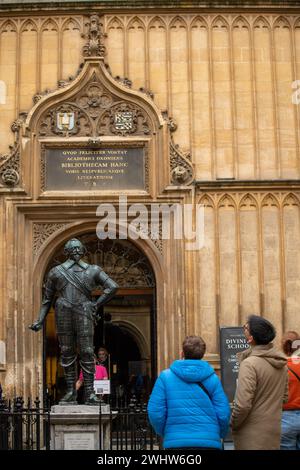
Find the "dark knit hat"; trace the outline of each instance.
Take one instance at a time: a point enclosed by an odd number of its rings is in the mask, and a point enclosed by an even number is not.
[[[252,315],[248,317],[247,322],[249,327],[249,331],[254,340],[257,345],[265,345],[269,343],[274,339],[276,335],[276,331],[273,325],[266,319],[256,315]]]

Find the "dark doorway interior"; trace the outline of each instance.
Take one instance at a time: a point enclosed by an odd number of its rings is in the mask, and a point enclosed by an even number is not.
[[[105,322],[105,341],[103,345],[106,347],[109,353],[109,375],[111,382],[112,393],[116,394],[129,393],[130,379],[129,362],[137,362],[141,360],[141,353],[136,343],[130,334],[125,329],[111,322]],[[101,337],[101,326],[95,330],[95,338]]]
[[[109,354],[108,370],[111,381],[112,394],[118,396],[135,394],[147,398],[151,388],[151,382],[156,375],[155,364],[155,350],[153,315],[153,293],[148,292],[135,295],[133,291],[128,291],[123,295],[116,296],[103,310],[102,319],[95,329],[95,337],[94,341],[96,353],[100,347],[105,347]]]

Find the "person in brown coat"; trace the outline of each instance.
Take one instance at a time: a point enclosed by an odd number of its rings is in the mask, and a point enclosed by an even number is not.
[[[287,361],[285,355],[274,346],[272,342],[276,335],[275,327],[267,320],[262,317],[251,315],[244,326],[244,333],[250,348],[237,355],[240,365],[238,380],[231,420],[232,432],[235,450],[276,450],[280,448],[281,421],[282,405],[288,395],[287,369],[286,365]]]

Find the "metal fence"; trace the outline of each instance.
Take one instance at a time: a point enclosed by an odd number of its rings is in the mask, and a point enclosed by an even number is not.
[[[102,414],[102,407],[99,405],[99,448],[103,450],[146,450],[161,449],[161,444],[160,440],[153,430],[148,420],[146,405],[148,404],[139,402],[133,395],[129,400],[126,396],[119,400],[113,397],[106,403],[109,416]],[[51,417],[50,413],[51,409],[48,403],[41,409],[41,403],[37,398],[33,403],[29,398],[25,405],[22,397],[18,397],[12,400],[0,400],[0,450],[50,450],[50,431]],[[104,419],[109,419],[108,434],[104,440],[101,434],[104,428],[103,423]]]
[[[33,403],[29,398],[25,407],[23,397],[18,397],[12,400],[0,400],[0,450],[33,450],[50,449],[50,412],[49,408],[40,408],[40,400],[36,399]]]
[[[159,437],[154,432],[148,420],[147,409],[147,403],[141,403],[134,396],[129,399],[125,398],[117,400],[112,399],[109,403],[110,407],[110,428],[109,444],[108,448],[111,450],[152,450],[161,448],[161,442]],[[101,422],[101,414],[100,416],[100,424]]]

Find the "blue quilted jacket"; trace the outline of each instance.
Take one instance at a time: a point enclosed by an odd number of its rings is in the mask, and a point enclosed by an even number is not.
[[[230,407],[220,381],[213,369],[208,363],[202,360],[186,359],[188,360],[176,360],[168,369],[163,371],[157,379],[148,403],[148,411],[149,419],[157,434],[162,435],[164,448],[193,447],[202,447],[222,449],[221,440],[227,434],[230,416]],[[209,393],[210,399],[197,383],[201,382]]]

